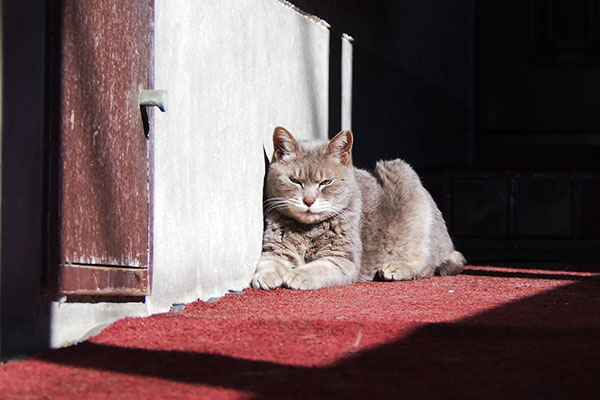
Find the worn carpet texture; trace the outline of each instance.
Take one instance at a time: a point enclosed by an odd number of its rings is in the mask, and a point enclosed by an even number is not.
[[[40,353],[27,360],[9,363],[0,367],[0,399],[257,399],[341,399],[418,398],[429,399],[596,398],[600,392],[600,274],[594,273],[482,267],[468,267],[463,275],[408,282],[376,282],[304,292],[281,289],[271,292],[247,290],[240,294],[230,294],[213,303],[195,302],[180,312],[157,315],[147,318],[126,318],[110,326],[98,335],[79,345]]]

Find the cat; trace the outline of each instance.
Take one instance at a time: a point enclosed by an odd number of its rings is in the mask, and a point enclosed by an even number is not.
[[[348,130],[341,131],[329,142],[309,141],[298,142],[285,128],[276,127],[273,134],[274,152],[265,180],[265,225],[262,253],[249,286],[267,290],[283,287],[302,290],[344,285],[374,280],[396,281],[429,278],[434,275],[452,275],[461,273],[466,261],[460,252],[455,251],[441,213],[413,169],[401,159],[378,162],[373,173],[353,167],[351,157],[353,134]]]

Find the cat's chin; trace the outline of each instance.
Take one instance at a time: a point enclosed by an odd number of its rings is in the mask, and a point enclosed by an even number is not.
[[[294,220],[295,219],[299,222],[306,224],[314,224],[320,222],[325,219],[327,218],[327,216],[323,214],[308,212],[303,212],[301,213],[295,213],[293,216]]]

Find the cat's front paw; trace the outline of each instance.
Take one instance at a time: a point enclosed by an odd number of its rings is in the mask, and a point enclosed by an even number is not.
[[[320,287],[315,280],[314,274],[307,270],[304,270],[300,268],[297,268],[286,273],[282,278],[283,282],[283,286],[290,289],[305,290],[316,289]]]
[[[265,270],[256,272],[251,282],[251,287],[253,288],[267,290],[272,290],[282,286],[283,281],[282,278],[278,272],[273,270]]]
[[[394,261],[381,265],[377,270],[377,274],[380,279],[388,281],[396,281],[418,279],[420,278],[419,269],[412,264],[400,261]]]

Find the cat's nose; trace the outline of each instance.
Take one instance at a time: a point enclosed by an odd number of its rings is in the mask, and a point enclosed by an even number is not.
[[[313,199],[308,198],[304,198],[303,200],[304,204],[306,204],[309,208],[313,203],[314,205],[315,200]]]

